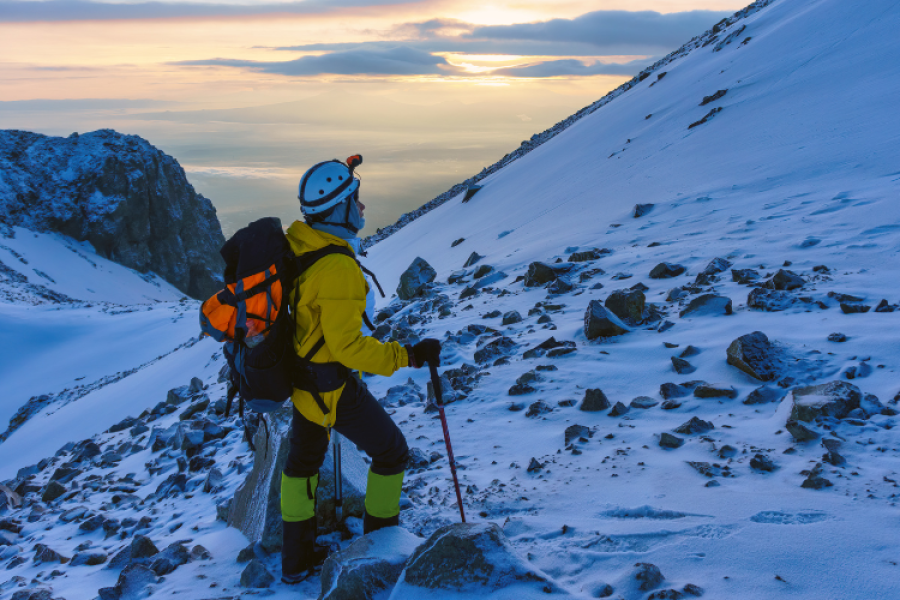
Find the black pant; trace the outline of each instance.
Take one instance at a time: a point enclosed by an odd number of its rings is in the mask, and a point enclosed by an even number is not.
[[[361,381],[354,375],[348,381],[337,404],[337,416],[334,429],[366,452],[372,459],[371,471],[378,475],[395,475],[405,470],[408,457],[408,446],[401,431]],[[328,447],[328,435],[325,428],[309,421],[294,407],[289,451],[284,472],[289,477],[310,477],[316,474],[323,463]]]

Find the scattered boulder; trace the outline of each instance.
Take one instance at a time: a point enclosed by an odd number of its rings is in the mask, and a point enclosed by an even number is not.
[[[673,356],[671,360],[674,370],[679,374],[688,374],[692,373],[696,371],[696,367],[692,365],[687,361],[681,358]]]
[[[368,534],[356,540],[343,551],[331,553],[322,567],[320,600],[374,600],[382,597],[395,585],[409,557],[419,546],[423,540],[400,527],[389,527]]]
[[[106,562],[108,557],[106,553],[102,551],[97,550],[93,551],[82,551],[75,554],[70,563],[71,566],[80,566],[84,565],[89,566],[93,566],[102,564]]]
[[[621,402],[617,402],[612,409],[608,414],[608,416],[615,417],[621,416],[629,412],[629,407]]]
[[[653,564],[647,563],[638,563],[634,565],[638,569],[633,578],[639,582],[639,589],[645,592],[657,587],[663,582],[664,578],[659,568]]]
[[[646,306],[646,299],[644,293],[639,289],[624,289],[614,291],[609,295],[605,301],[605,308],[610,311],[620,319],[634,325],[641,323],[644,318],[644,313]]]
[[[780,362],[777,348],[772,344],[764,333],[757,331],[737,338],[729,346],[727,350],[727,363],[738,368],[752,377],[762,381],[770,381],[776,378],[780,372]]]
[[[649,213],[654,208],[654,204],[650,203],[646,203],[642,204],[639,203],[634,206],[633,211],[633,218],[639,218]]]
[[[650,271],[649,276],[653,279],[659,279],[672,278],[682,274],[687,270],[684,266],[679,264],[663,262],[658,264]]]
[[[57,481],[50,481],[44,488],[41,498],[42,502],[46,503],[50,503],[57,499],[67,492],[66,487]]]
[[[805,285],[805,280],[794,272],[781,269],[765,284],[767,288],[775,290],[784,290],[788,291],[801,288]]]
[[[436,278],[436,272],[422,257],[417,257],[400,277],[400,281],[397,290],[398,297],[402,300],[410,300],[421,294],[425,288],[425,286]]]
[[[800,486],[803,488],[819,490],[833,486],[833,483],[824,477],[823,478],[824,469],[822,463],[817,463]]]
[[[102,588],[99,592],[101,599],[112,598],[124,600],[135,600],[148,597],[147,586],[158,583],[159,579],[155,573],[145,565],[139,564],[130,564],[123,569],[114,588]],[[110,590],[104,595],[104,590]]]
[[[818,433],[809,428],[803,424],[795,420],[787,420],[785,427],[796,442],[804,442],[814,440],[820,437]]]
[[[676,431],[674,432],[686,435],[705,433],[714,429],[714,425],[710,421],[705,421],[695,416],[688,421],[673,430]]]
[[[742,284],[750,284],[757,280],[760,276],[758,271],[751,269],[732,269],[732,280],[737,283]]]
[[[240,586],[245,588],[258,589],[269,588],[275,580],[259,559],[253,558],[244,569],[241,574],[240,581]]]
[[[482,364],[489,362],[495,359],[513,354],[517,345],[513,340],[506,336],[502,336],[486,344],[474,353],[474,358],[477,363]]]
[[[409,559],[391,596],[396,599],[421,597],[427,594],[426,589],[442,592],[441,598],[453,593],[466,597],[486,595],[501,589],[507,592],[512,588],[519,590],[524,598],[541,593],[562,594],[562,590],[544,574],[537,570],[519,556],[498,525],[491,523],[457,523],[440,528],[424,543],[419,546]]]
[[[188,385],[184,385],[169,390],[167,394],[166,403],[170,405],[179,405],[188,400],[192,394]]]
[[[186,547],[181,543],[172,543],[156,556],[150,565],[151,570],[161,577],[174,571],[177,567],[187,563],[190,559],[190,554]]]
[[[530,405],[527,410],[525,416],[531,418],[535,418],[551,412],[553,409],[547,404],[543,401],[539,400]]]
[[[466,268],[470,267],[474,265],[485,256],[480,255],[476,252],[472,252],[462,267]]]
[[[525,276],[524,283],[525,287],[535,287],[547,284],[557,279],[557,274],[555,270],[547,264],[540,262],[532,262],[529,266]]]
[[[733,387],[726,384],[712,384],[704,383],[697,386],[694,390],[693,395],[699,398],[718,398],[722,397],[732,399],[737,396],[737,392]]]
[[[756,453],[750,462],[751,468],[766,472],[773,472],[778,469],[778,466],[767,456],[761,453]]]
[[[592,340],[605,337],[612,337],[622,335],[629,331],[626,325],[612,312],[603,307],[601,303],[596,300],[592,300],[587,308],[584,319],[584,332],[587,339]]]
[[[534,387],[527,383],[520,383],[518,382],[511,386],[508,391],[508,395],[512,396],[516,396],[529,394],[538,391]]]
[[[519,312],[513,310],[503,314],[502,325],[509,325],[521,322],[522,318]]]
[[[598,412],[610,408],[610,403],[601,389],[587,389],[583,400],[579,407],[580,410],[588,412]]]
[[[731,298],[714,294],[703,294],[691,300],[687,307],[679,313],[682,318],[690,315],[695,316],[718,315],[724,314],[731,315],[733,311]]]
[[[841,302],[840,305],[841,311],[845,314],[850,314],[867,313],[871,308],[871,306],[861,304]]]
[[[766,312],[778,312],[786,310],[795,304],[799,299],[789,292],[764,288],[755,288],[748,294],[747,307],[755,309],[762,310]]]
[[[667,302],[675,302],[689,295],[687,291],[679,287],[675,287],[677,288],[672,288],[667,292],[666,299]]]
[[[593,435],[591,431],[588,427],[581,425],[575,424],[566,428],[564,436],[565,440],[565,446],[568,446],[575,441],[585,441]]]
[[[572,262],[587,262],[599,259],[599,258],[605,254],[609,254],[611,251],[607,249],[597,249],[596,248],[588,250],[571,253],[567,261]]]
[[[681,447],[684,443],[684,440],[667,432],[664,432],[660,434],[659,442],[658,443],[660,447],[673,449]]]
[[[832,333],[827,337],[828,341],[838,343],[842,343],[847,341],[848,337],[843,333],[835,332],[837,333]]]
[[[33,561],[36,566],[45,563],[59,563],[63,564],[68,563],[70,559],[62,555],[48,546],[40,543],[35,546],[35,555]]]
[[[833,381],[828,383],[793,389],[793,403],[790,420],[809,422],[821,417],[832,417],[840,419],[846,417],[852,410],[859,408],[862,397],[860,390],[855,386],[843,381]]]
[[[779,401],[784,397],[786,392],[782,389],[770,387],[764,385],[752,391],[742,403],[747,405],[762,404]]]

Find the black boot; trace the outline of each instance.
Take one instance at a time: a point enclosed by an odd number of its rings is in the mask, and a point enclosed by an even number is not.
[[[282,576],[282,581],[286,583],[298,583],[304,580],[314,573],[316,568],[322,564],[327,556],[327,549],[318,548],[315,543],[317,531],[316,519],[314,517],[303,521],[293,522],[283,521]]]
[[[366,534],[386,527],[397,526],[399,525],[399,514],[395,516],[387,518],[381,518],[370,515],[367,510],[364,514],[364,534]]]

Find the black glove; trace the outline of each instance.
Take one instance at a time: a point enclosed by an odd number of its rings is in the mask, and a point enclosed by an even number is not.
[[[414,368],[420,368],[428,364],[436,367],[440,367],[440,360],[441,344],[439,340],[435,339],[425,339],[411,347],[407,346],[407,351],[409,358],[410,366]]]

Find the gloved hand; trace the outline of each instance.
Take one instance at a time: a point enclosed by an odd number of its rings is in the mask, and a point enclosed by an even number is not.
[[[436,367],[440,367],[440,360],[441,344],[439,340],[435,339],[425,339],[411,347],[407,346],[407,351],[409,358],[410,366],[414,368],[420,368],[428,364]]]

